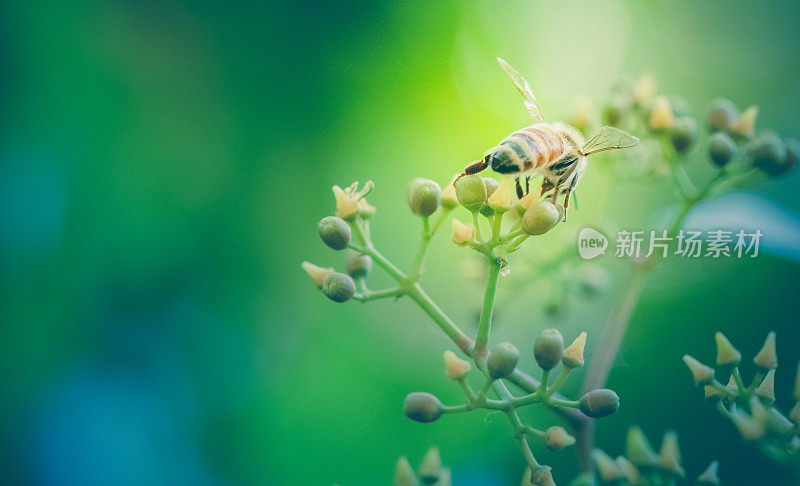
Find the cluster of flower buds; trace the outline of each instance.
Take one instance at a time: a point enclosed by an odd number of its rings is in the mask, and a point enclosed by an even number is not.
[[[778,364],[776,349],[775,332],[769,333],[762,348],[753,359],[756,370],[753,378],[749,385],[744,382],[739,370],[741,354],[722,333],[718,332],[716,336],[717,355],[716,359],[717,365],[725,373],[730,375],[726,386],[718,380],[714,369],[685,354],[683,358],[690,370],[697,385],[703,385],[706,399],[715,403],[721,414],[733,422],[745,440],[757,442],[767,454],[776,459],[783,459],[797,454],[800,447],[800,366],[795,381],[794,398],[797,402],[789,414],[789,419],[775,407],[775,374]]]
[[[415,473],[406,456],[402,456],[398,459],[395,470],[393,486],[419,486],[423,485],[432,486],[452,486],[450,469],[442,465],[440,450],[436,447],[431,447],[425,455],[421,463]]]
[[[460,405],[446,406],[435,396],[429,393],[417,392],[407,395],[404,404],[404,412],[407,417],[418,422],[427,423],[438,420],[443,414],[465,412],[481,409],[504,412],[508,415],[518,437],[541,439],[550,450],[557,450],[573,445],[576,441],[563,427],[555,426],[542,430],[522,424],[516,414],[518,408],[538,403],[553,407],[576,408],[591,418],[603,417],[618,411],[620,399],[614,391],[606,389],[591,390],[576,401],[567,400],[556,394],[572,370],[584,365],[584,350],[587,336],[584,331],[565,349],[562,334],[556,329],[548,329],[541,332],[533,343],[533,355],[542,372],[541,385],[530,394],[519,396],[510,395],[503,381],[518,372],[519,351],[513,344],[505,342],[494,346],[485,363],[485,374],[483,383],[476,393],[466,379],[473,365],[448,350],[444,352],[445,376],[459,384],[466,397],[466,402]],[[530,461],[532,484],[553,485],[549,467]],[[561,368],[559,375],[551,382],[550,372],[560,364]],[[494,388],[499,399],[488,398],[488,394]]]
[[[592,450],[592,457],[601,484],[626,485],[674,484],[686,480],[686,474],[681,464],[681,456],[676,433],[670,430],[664,434],[660,451],[656,453],[640,428],[634,426],[629,429],[626,440],[626,453],[613,459],[601,449]],[[718,463],[714,460],[701,475],[697,477],[695,483],[699,485],[719,485],[718,470]],[[572,485],[594,484],[594,479],[590,474],[578,478]]]

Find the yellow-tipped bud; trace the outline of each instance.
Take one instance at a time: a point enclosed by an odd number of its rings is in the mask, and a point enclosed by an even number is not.
[[[632,96],[635,102],[641,106],[644,106],[650,103],[656,95],[656,79],[650,74],[644,74],[634,84],[632,92]]]
[[[446,350],[443,355],[446,367],[446,373],[447,378],[456,381],[461,379],[471,370],[471,365],[468,361],[458,358],[455,353],[449,350]]]
[[[643,479],[637,468],[624,456],[619,456],[614,460],[619,469],[625,477],[628,482],[632,485],[637,485],[641,484]]]
[[[473,223],[465,224],[456,219],[452,219],[452,241],[458,245],[465,245],[472,241],[475,231]]]
[[[707,468],[697,479],[698,485],[711,485],[718,486],[720,482],[718,475],[718,468],[719,464],[716,460],[711,462]]]
[[[499,181],[499,188],[491,193],[487,201],[489,207],[498,213],[503,213],[511,209],[515,200],[512,190],[512,182],[510,177],[506,176]]]
[[[741,353],[735,349],[725,335],[718,331],[715,335],[717,350],[717,364],[721,366],[724,365],[730,365],[735,366],[739,364],[741,360]]]
[[[754,392],[766,402],[770,404],[774,403],[775,399],[774,388],[774,382],[775,370],[771,368],[764,379]]]
[[[454,209],[459,205],[455,189],[453,185],[454,177],[446,187],[442,190],[441,197],[441,201],[442,207],[448,210]]]
[[[705,399],[710,400],[722,399],[727,395],[716,387],[711,385],[704,385],[704,391]]]
[[[757,117],[759,111],[757,106],[751,106],[744,111],[738,119],[731,125],[730,130],[733,134],[742,137],[751,137],[754,133],[755,125]]]
[[[623,478],[624,476],[622,472],[615,461],[600,449],[594,449],[591,454],[594,463],[597,469],[601,479],[605,482],[613,482]]]
[[[552,450],[559,450],[574,445],[577,440],[562,427],[558,426],[553,426],[548,428],[545,435],[545,443],[548,448]]]
[[[396,465],[393,486],[419,486],[419,481],[411,466],[406,456],[401,456],[398,460]]]
[[[729,378],[728,382],[726,385],[726,389],[733,392],[738,393],[739,391],[738,385],[732,373]]]
[[[664,435],[659,455],[659,464],[665,469],[681,477],[682,477],[686,474],[681,466],[681,461],[680,452],[678,444],[677,434],[673,431],[667,431]]]
[[[352,220],[358,213],[358,200],[353,198],[344,190],[337,185],[332,187],[336,202],[336,216],[346,220]]]
[[[634,426],[629,429],[626,439],[626,456],[631,462],[637,466],[656,466],[659,462],[659,457],[655,452],[642,431],[639,427]]]
[[[311,278],[314,282],[317,287],[321,289],[324,281],[327,276],[335,271],[333,268],[323,268],[306,261],[301,263],[301,266]]]
[[[439,449],[436,447],[431,447],[427,452],[423,459],[423,460],[418,469],[419,476],[424,484],[435,484],[439,480],[442,470],[442,464]]]
[[[562,359],[562,363],[569,368],[576,368],[581,367],[584,363],[584,352],[587,336],[587,332],[581,332],[579,336],[565,349]]]
[[[703,364],[688,354],[683,356],[683,360],[692,373],[694,380],[696,384],[706,383],[711,383],[714,377],[714,370],[711,368]]]
[[[766,369],[773,369],[777,368],[778,364],[776,349],[776,344],[775,340],[776,336],[774,332],[770,332],[767,337],[763,346],[757,355],[755,356],[753,361],[756,365]]]
[[[653,108],[650,112],[648,120],[648,125],[651,130],[664,130],[668,129],[673,125],[674,117],[669,100],[664,96],[660,96],[656,98]]]

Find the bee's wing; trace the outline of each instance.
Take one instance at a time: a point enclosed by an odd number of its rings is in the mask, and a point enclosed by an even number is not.
[[[599,152],[607,150],[629,148],[635,146],[639,143],[639,139],[625,131],[609,126],[603,126],[598,131],[591,139],[587,141],[581,149],[582,155],[587,156]]]
[[[542,110],[532,92],[527,80],[505,61],[501,58],[498,57],[497,60],[505,72],[509,76],[524,99],[524,103],[528,111],[535,120],[540,123],[544,123],[545,121]]]

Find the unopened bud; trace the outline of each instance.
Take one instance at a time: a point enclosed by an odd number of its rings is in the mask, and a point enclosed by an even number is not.
[[[637,468],[624,456],[619,456],[614,460],[619,469],[625,477],[628,482],[632,485],[637,485],[642,483],[643,479]]]
[[[642,431],[639,427],[634,426],[629,429],[626,439],[626,456],[632,463],[638,467],[645,467],[654,466],[659,463],[659,457],[655,452]]]
[[[747,146],[747,155],[753,166],[763,171],[769,175],[777,175],[781,173],[783,169],[783,164],[787,155],[786,147],[783,141],[778,136],[773,133],[764,133],[752,140]]]
[[[327,276],[335,271],[333,268],[322,268],[304,260],[301,265],[301,266],[311,278],[314,282],[317,287],[321,289],[324,281]]]
[[[683,356],[683,360],[692,373],[694,380],[696,384],[707,383],[711,383],[714,377],[714,370],[711,368],[703,364],[688,354]]]
[[[618,396],[613,390],[605,389],[597,389],[588,392],[581,397],[579,401],[579,409],[586,415],[593,418],[601,418],[613,414],[619,409],[620,401]]]
[[[751,106],[743,112],[739,118],[731,124],[729,131],[734,138],[748,138],[754,135],[755,124],[758,113],[758,106]]]
[[[480,210],[480,213],[488,218],[494,214],[494,210],[488,204],[488,200],[492,195],[499,187],[498,181],[492,178],[488,177],[483,177],[482,179],[486,188],[487,202],[483,204]]]
[[[452,219],[452,241],[458,245],[465,245],[472,241],[475,231],[473,223],[465,224],[456,219]]]
[[[723,167],[728,164],[736,151],[736,144],[726,132],[717,132],[710,138],[709,147],[709,156],[714,164],[719,167]]]
[[[522,228],[527,234],[534,235],[540,235],[545,233],[552,229],[561,219],[558,210],[555,205],[548,201],[540,201],[531,205],[524,213],[522,219]]]
[[[648,128],[655,132],[664,131],[672,127],[674,121],[674,117],[668,98],[664,96],[659,96],[656,99],[653,107],[649,114],[648,121]]]
[[[557,329],[546,329],[541,332],[534,341],[534,357],[541,368],[545,370],[549,370],[553,368],[561,361],[564,351],[564,344],[563,337]]]
[[[718,400],[723,398],[727,395],[723,391],[714,386],[710,385],[704,385],[704,395],[705,399],[710,400]]]
[[[548,428],[545,434],[545,445],[552,450],[559,450],[574,445],[577,440],[562,427],[558,426],[553,426]]]
[[[441,204],[445,209],[450,210],[455,209],[458,205],[458,201],[455,189],[452,181],[442,190],[441,197]]]
[[[715,335],[717,350],[717,364],[721,366],[726,365],[737,366],[741,360],[741,353],[733,347],[733,346],[724,334],[718,331]]]
[[[442,464],[439,449],[436,447],[431,447],[427,452],[418,470],[418,472],[423,484],[430,485],[436,483],[440,478],[442,468]]]
[[[408,204],[413,213],[422,216],[429,216],[435,212],[439,207],[441,195],[441,190],[438,184],[434,181],[422,178],[416,178],[411,181],[408,190]]]
[[[433,422],[439,418],[443,412],[443,406],[440,400],[432,394],[424,392],[414,392],[407,395],[404,402],[404,412],[407,417],[418,422],[425,423]]]
[[[486,201],[487,197],[486,187],[482,178],[476,175],[468,175],[461,178],[454,183],[455,190],[458,201],[462,206],[471,211],[476,211],[480,209]]]
[[[467,361],[459,358],[452,351],[448,350],[444,352],[444,359],[446,367],[446,377],[452,380],[460,380],[468,373],[471,368],[471,364]]]
[[[396,465],[393,486],[419,486],[419,481],[410,464],[406,456],[401,456],[398,460]]]
[[[348,256],[346,263],[346,271],[353,279],[366,278],[371,270],[373,261],[369,255],[365,255],[355,252],[351,252]]]
[[[730,391],[738,394],[739,393],[739,389],[738,384],[735,379],[733,375],[734,374],[731,374],[725,388]]]
[[[659,453],[659,462],[661,467],[680,477],[684,477],[685,472],[681,465],[681,461],[680,452],[678,444],[677,434],[673,431],[667,431],[663,438],[661,449]]]
[[[739,110],[733,102],[727,99],[714,99],[711,103],[708,119],[709,128],[711,132],[718,132],[727,130],[739,117]]]
[[[492,210],[498,213],[504,213],[511,209],[516,198],[514,196],[513,198],[511,178],[505,177],[499,182],[499,187],[488,196],[487,203]]]
[[[601,479],[605,482],[612,483],[621,479],[624,477],[623,473],[618,466],[616,462],[603,451],[599,449],[594,449],[591,453],[593,461],[597,469]]]
[[[754,358],[753,362],[758,366],[767,369],[773,369],[777,368],[778,364],[776,349],[775,334],[774,332],[770,332],[767,336],[764,344],[759,352]]]
[[[772,404],[775,400],[774,387],[774,383],[775,369],[770,369],[761,384],[756,388],[755,393],[765,401],[765,403]]]
[[[344,250],[348,245],[351,238],[351,230],[346,221],[339,217],[329,216],[322,219],[318,222],[318,232],[322,240],[326,245],[335,250]]]
[[[584,362],[584,352],[587,336],[587,332],[581,332],[579,335],[564,351],[562,359],[562,363],[569,368],[577,368],[583,366]]]
[[[716,460],[711,462],[704,472],[697,478],[698,485],[707,485],[720,486],[720,481],[718,475],[718,468],[719,464]]]
[[[341,303],[350,300],[353,296],[355,292],[355,285],[353,279],[348,275],[342,273],[334,272],[328,275],[323,282],[321,290],[327,297],[335,302]]]
[[[506,342],[501,342],[491,352],[487,361],[487,366],[490,376],[494,379],[504,378],[512,374],[519,360],[519,353],[517,349],[513,344]]]
[[[694,119],[689,117],[680,117],[674,121],[670,129],[670,140],[674,148],[677,153],[685,153],[690,149],[696,140],[697,132],[697,125]]]

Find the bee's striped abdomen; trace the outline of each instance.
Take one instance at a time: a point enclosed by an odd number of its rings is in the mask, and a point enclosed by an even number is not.
[[[500,173],[514,173],[547,167],[561,158],[564,152],[563,138],[554,130],[545,124],[536,124],[517,131],[513,133],[500,142],[491,156],[491,168]]]

